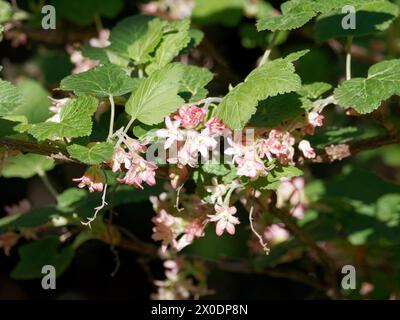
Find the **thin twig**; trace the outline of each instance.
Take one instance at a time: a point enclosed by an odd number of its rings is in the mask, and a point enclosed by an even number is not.
[[[109,204],[105,201],[107,190],[108,185],[106,184],[105,184],[102,197],[102,201],[101,205],[95,208],[95,212],[93,216],[89,218],[86,219],[89,221],[85,222],[81,222],[83,225],[88,226],[91,228],[91,224],[97,217],[98,213],[108,205]]]
[[[317,156],[313,159],[303,159],[303,163],[330,163],[336,161],[338,161],[365,151],[372,150],[385,146],[389,145],[398,144],[400,143],[400,135],[385,134],[385,135],[353,141],[345,144],[330,145],[321,150],[317,150]]]
[[[184,211],[184,208],[180,208],[180,193],[183,187],[184,187],[184,183],[183,183],[177,188],[176,193],[176,202],[174,206],[177,211],[180,212]]]
[[[254,200],[255,202],[255,190],[253,190],[252,195],[252,202],[251,207],[249,213],[249,219],[250,227],[253,233],[259,240],[259,242],[265,253],[267,256],[270,252],[270,250],[267,243],[265,242],[264,241],[263,237],[258,233],[254,227],[253,222]]]
[[[113,130],[115,114],[115,105],[114,100],[112,95],[110,95],[109,98],[111,110],[110,119],[109,127],[109,131],[107,139],[109,141],[111,138],[113,134]]]
[[[354,36],[350,36],[347,38],[346,53],[346,80],[350,80],[351,78],[351,61],[352,57],[351,52],[353,37]]]
[[[277,38],[279,34],[279,31],[276,31],[273,35],[271,40],[266,50],[265,51],[263,56],[259,64],[259,67],[268,62],[269,58],[269,57],[275,44]]]

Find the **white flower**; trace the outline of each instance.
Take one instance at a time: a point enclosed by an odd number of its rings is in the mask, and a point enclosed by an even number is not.
[[[311,159],[315,158],[316,156],[316,154],[314,150],[311,146],[309,141],[305,140],[301,140],[298,146],[298,147],[301,152],[302,150],[302,152],[306,158]]]
[[[184,139],[184,132],[180,129],[179,128],[180,124],[180,120],[177,120],[172,122],[170,118],[171,117],[166,117],[165,121],[166,127],[168,129],[158,129],[156,133],[157,137],[164,138],[166,139],[164,146],[164,149],[169,149],[172,145],[174,142],[183,141]]]
[[[264,164],[258,157],[255,152],[250,152],[245,154],[243,158],[237,158],[236,161],[238,165],[237,175],[240,176],[246,176],[252,178],[254,178],[258,176],[263,175],[266,173],[266,168]]]
[[[187,145],[188,143],[188,150],[191,154],[196,155],[194,154],[200,153],[205,159],[208,155],[209,150],[213,150],[217,145],[217,141],[212,137],[209,136],[209,132],[206,130],[204,130],[200,133],[197,132],[193,130],[192,130],[188,132],[188,139],[186,143]]]
[[[210,186],[206,186],[206,191],[210,193],[211,193],[210,198],[211,202],[214,203],[222,203],[223,199],[222,198],[226,193],[228,189],[228,188],[226,185],[222,184],[218,184],[218,181],[216,177],[214,177],[211,179],[212,185]]]

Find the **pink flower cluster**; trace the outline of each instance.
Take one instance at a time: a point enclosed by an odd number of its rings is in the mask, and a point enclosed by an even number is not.
[[[119,182],[136,187],[137,188],[143,189],[142,183],[146,183],[151,186],[155,186],[156,182],[155,178],[157,166],[155,163],[146,160],[139,154],[146,152],[146,147],[137,140],[128,137],[124,140],[125,148],[119,146],[114,152],[112,159],[112,172],[126,171],[125,176],[118,179]]]
[[[70,61],[76,66],[72,71],[73,74],[81,73],[89,70],[99,65],[99,61],[95,60],[92,60],[88,58],[83,56],[82,51],[77,49],[72,46],[68,46],[66,49],[70,57]],[[106,29],[100,30],[97,38],[91,38],[89,41],[90,46],[97,48],[104,48],[110,45],[109,36],[110,38],[110,30]]]
[[[182,249],[193,242],[195,238],[204,236],[204,229],[206,224],[209,208],[200,199],[197,195],[191,194],[192,195],[183,194],[181,199],[183,210],[177,214],[171,214],[177,211],[174,202],[174,191],[170,189],[169,193],[163,193],[158,197],[152,196],[150,199],[157,214],[152,220],[154,224],[152,238],[156,241],[162,241],[161,248],[162,252],[166,252],[168,248],[173,248],[178,251]]]
[[[201,296],[207,295],[211,293],[206,284],[206,278],[204,265],[200,262],[192,262],[186,261],[181,257],[174,257],[176,258],[164,261],[165,275],[165,280],[156,280],[154,283],[157,288],[157,292],[151,296],[153,300],[183,300],[196,298],[197,299]]]
[[[237,175],[252,178],[256,178],[268,174],[268,169],[265,165],[265,161],[270,161],[277,159],[282,165],[294,164],[293,158],[295,153],[295,147],[296,140],[289,132],[276,129],[272,129],[269,133],[267,138],[261,138],[246,144],[241,141],[236,142],[229,138],[227,139],[230,146],[229,148],[225,149],[225,154],[233,157],[233,162],[238,166]],[[299,150],[303,153],[306,158],[314,158],[316,155],[314,150],[307,140],[302,140],[298,145]]]
[[[104,173],[102,169],[98,166],[92,166],[87,169],[82,177],[73,179],[73,181],[79,182],[78,186],[79,188],[83,188],[88,187],[89,191],[92,192],[101,192],[103,191],[106,180],[105,174]]]
[[[210,152],[216,149],[218,143],[217,139],[221,136],[225,129],[225,125],[217,118],[213,118],[205,122],[206,110],[193,105],[181,107],[173,118],[167,117],[165,121],[166,128],[157,130],[156,135],[159,138],[164,139],[164,149],[169,151],[167,159],[168,163],[193,167],[197,167],[199,154],[206,159]]]
[[[305,182],[303,177],[296,177],[290,179],[286,178],[282,179],[280,184],[276,192],[277,194],[277,207],[282,208],[288,205],[291,208],[290,211],[293,216],[299,219],[303,218],[306,208],[307,203],[307,199],[305,194],[304,189]]]

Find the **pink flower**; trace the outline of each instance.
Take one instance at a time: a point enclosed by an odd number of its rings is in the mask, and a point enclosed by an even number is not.
[[[75,66],[75,67],[72,71],[73,74],[76,74],[84,72],[89,70],[95,67],[99,64],[99,61],[93,60],[86,58],[82,55],[82,52],[75,49],[71,46],[70,46],[66,48],[68,49],[67,50],[70,55],[70,60]]]
[[[306,158],[311,159],[315,158],[316,156],[316,154],[314,150],[311,146],[309,141],[305,140],[301,140],[298,146],[298,147],[300,151],[302,151],[303,154]]]
[[[80,178],[73,179],[73,181],[79,181],[78,187],[83,188],[87,186],[90,192],[102,192],[103,190],[106,179],[103,171],[97,166],[92,166],[87,169],[82,177]]]
[[[51,97],[47,97],[52,101],[52,105],[49,107],[49,111],[53,113],[58,114],[60,113],[61,109],[70,99],[70,98],[55,99]]]
[[[277,207],[281,208],[285,206],[287,202],[291,207],[290,213],[295,217],[299,219],[303,217],[306,209],[307,199],[304,190],[304,178],[300,177],[296,177],[291,179],[286,178],[282,179],[280,184],[277,190]]]
[[[19,203],[8,206],[5,206],[4,208],[8,216],[27,213],[31,209],[31,205],[28,199],[22,199]]]
[[[216,227],[216,235],[221,236],[225,230],[230,234],[233,235],[235,234],[235,225],[240,223],[237,217],[234,216],[237,210],[234,206],[230,207],[226,205],[221,205],[215,204],[214,208],[217,214],[212,215],[208,215],[208,216],[212,222],[217,222]]]
[[[226,193],[228,190],[228,186],[227,186],[224,184],[219,184],[217,178],[215,177],[214,176],[211,180],[212,185],[211,186],[207,186],[205,187],[207,192],[210,193],[211,193],[210,198],[210,200],[212,203],[221,202],[223,201],[223,197]]]
[[[164,253],[167,249],[167,247],[173,243],[175,236],[172,228],[175,223],[176,218],[168,213],[163,209],[161,209],[157,216],[153,217],[152,222],[156,225],[152,228],[153,232],[152,239],[156,241],[162,241],[162,246],[161,248]]]
[[[145,145],[147,143],[142,143],[135,139],[129,138],[131,137],[126,137],[125,142],[125,144],[131,152],[136,153],[142,153],[146,152],[147,149]]]
[[[101,29],[99,32],[98,38],[91,38],[89,41],[90,46],[98,48],[104,48],[110,45],[111,44],[109,40],[110,34],[110,30],[106,29]]]
[[[313,135],[316,127],[322,127],[323,125],[324,116],[316,112],[310,112],[307,117],[308,123],[308,124],[302,129],[304,133],[311,135]]]
[[[112,172],[116,172],[121,170],[121,165],[124,165],[127,170],[131,167],[131,155],[126,152],[123,148],[119,147],[114,152],[112,158]]]
[[[184,166],[188,165],[193,168],[197,167],[198,163],[198,161],[197,154],[191,153],[189,149],[189,143],[184,143],[186,144],[182,147],[176,152],[176,150],[175,149],[173,153],[170,153],[170,157],[168,158],[168,162],[172,164],[178,164]]]
[[[299,203],[293,207],[290,211],[290,212],[292,215],[294,217],[298,219],[302,219],[304,216],[306,209],[304,203]]]
[[[204,109],[193,105],[191,106],[185,106],[180,108],[178,112],[179,114],[174,117],[176,120],[180,120],[182,126],[187,129],[191,129],[194,128],[200,124],[204,120],[206,113]]]
[[[188,223],[188,224],[185,229],[185,234],[188,240],[191,242],[197,237],[203,237],[204,235],[204,220],[199,218],[197,218]]]
[[[224,153],[229,156],[233,156],[233,161],[236,161],[236,159],[245,155],[246,153],[246,149],[244,145],[240,142],[234,141],[229,137],[228,136],[227,140],[230,146],[224,150]]]
[[[155,171],[158,166],[151,162],[144,160],[141,156],[136,156],[126,174],[123,179],[118,179],[118,181],[126,184],[135,186],[135,187],[143,189],[141,184],[145,181],[148,185],[152,186],[156,184],[155,175]]]
[[[221,120],[216,117],[212,117],[206,124],[206,127],[209,131],[211,133],[215,133],[219,134],[220,133],[226,129],[226,125]]]
[[[166,138],[166,143],[165,141],[164,149],[169,149],[172,145],[175,142],[182,141],[184,140],[184,136],[183,131],[179,128],[181,121],[177,120],[173,122],[171,121],[170,117],[166,117],[165,121],[166,127],[168,129],[161,129],[157,130],[156,135],[161,138]]]
[[[171,184],[172,188],[175,190],[185,182],[187,181],[190,175],[188,168],[186,166],[178,165],[176,166],[171,166],[169,169],[169,174],[168,174]]]
[[[283,224],[272,224],[266,228],[263,234],[265,240],[271,244],[278,244],[285,241],[289,238],[289,232],[285,229]]]
[[[308,115],[308,120],[309,124],[310,124],[314,127],[322,127],[323,125],[324,116],[316,112],[310,112]]]
[[[237,158],[236,161],[238,165],[237,175],[240,176],[246,176],[252,178],[262,175],[266,173],[266,168],[264,164],[257,156],[255,152],[250,152],[245,154],[243,158]]]

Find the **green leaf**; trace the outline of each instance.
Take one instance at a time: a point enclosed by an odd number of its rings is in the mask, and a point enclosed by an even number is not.
[[[4,177],[9,178],[17,177],[26,179],[31,177],[37,174],[41,174],[46,171],[53,169],[54,165],[54,160],[48,158],[44,156],[32,154],[19,154],[19,155],[7,158],[2,173]]]
[[[126,112],[134,118],[148,125],[156,124],[163,121],[164,118],[171,113],[177,110],[178,107],[184,103],[183,99],[178,96],[178,92],[180,87],[180,81],[183,76],[183,70],[180,64],[171,64],[157,71],[141,82],[137,90],[129,99],[125,106]]]
[[[259,101],[276,95],[298,90],[301,86],[301,81],[299,76],[295,72],[293,64],[289,61],[285,59],[278,59],[269,62],[251,72],[245,80],[245,82],[239,84],[225,96],[217,109],[216,114],[226,124],[233,129],[239,129],[243,128],[255,112]]]
[[[67,150],[71,157],[80,161],[81,162],[91,165],[99,164],[106,160],[111,159],[114,149],[113,145],[109,143],[105,142],[100,142],[102,143],[97,143],[92,146],[88,147],[83,146],[75,144],[67,147]]]
[[[57,15],[79,25],[86,26],[91,24],[95,20],[96,16],[103,16],[107,18],[114,18],[120,12],[123,7],[123,0],[82,0],[78,1],[62,0],[51,0],[51,4],[55,5]]]
[[[178,55],[182,55],[187,53],[192,49],[198,46],[202,41],[204,37],[204,33],[201,30],[197,29],[190,29],[189,32],[190,41],[188,45],[184,48],[182,49]]]
[[[358,112],[362,114],[370,113],[379,107],[383,101],[394,95],[400,95],[400,59],[389,60],[378,63],[372,66],[369,70],[367,78],[354,78],[344,82],[335,90],[334,95],[340,105],[346,108],[352,107]]]
[[[251,186],[257,189],[262,190],[273,190],[277,189],[279,185],[282,178],[288,178],[295,177],[303,175],[303,171],[293,166],[286,166],[278,165],[269,172],[267,176],[259,178],[255,181],[250,182]]]
[[[150,53],[152,53],[160,42],[163,36],[163,29],[166,23],[157,18],[146,17],[146,16],[135,15],[127,18],[118,23],[114,29],[113,27],[110,38],[111,44],[107,49],[108,49],[127,58],[133,59],[136,64],[142,64],[148,62],[151,58]]]
[[[332,89],[332,85],[329,84],[324,82],[314,82],[316,83],[308,84],[303,84],[302,88],[297,92],[302,96],[310,99],[315,100],[319,99],[323,94]]]
[[[29,123],[33,123],[32,124],[44,121],[50,117],[51,115],[48,109],[52,105],[48,97],[50,94],[40,83],[34,80],[27,79],[20,82],[17,86],[22,97],[22,101],[20,105],[13,111],[13,115],[21,115],[25,117]]]
[[[132,91],[133,85],[133,80],[118,66],[111,64],[106,64],[88,71],[66,77],[61,82],[61,89],[64,90],[74,91],[75,94],[87,94],[99,97],[120,96]]]
[[[260,31],[267,29],[271,31],[286,30],[290,30],[302,27],[305,24],[315,17],[322,13],[323,14],[328,13],[336,9],[340,9],[347,5],[357,5],[361,3],[365,3],[365,0],[332,0],[328,1],[322,0],[291,0],[282,4],[281,7],[282,15],[273,17],[266,17],[262,18],[257,21],[257,29]]]
[[[72,212],[74,207],[73,205],[86,197],[88,192],[84,189],[76,188],[69,188],[57,196],[57,209],[63,212]]]
[[[156,50],[155,55],[151,64],[146,68],[146,72],[150,74],[156,70],[160,69],[172,61],[180,52],[183,49],[188,45],[191,39],[189,34],[190,22],[189,18],[183,20],[171,22],[168,26],[168,31],[163,37],[159,45]]]
[[[315,26],[315,35],[318,40],[323,41],[333,38],[353,36],[362,36],[379,32],[388,28],[393,21],[399,14],[399,7],[396,5],[386,0],[369,0],[354,6],[355,9],[356,29],[344,29],[342,26],[342,22],[345,16],[349,14],[348,12],[342,13],[341,8],[320,16],[317,20]]]
[[[4,116],[8,115],[18,108],[22,103],[23,99],[20,92],[17,87],[6,81],[0,79],[0,116]]]
[[[98,61],[102,64],[105,65],[109,63],[110,62],[109,57],[107,53],[107,48],[103,48],[93,47],[89,45],[84,45],[81,52],[83,56],[92,60]]]
[[[52,219],[60,217],[62,213],[53,207],[46,207],[44,208],[37,208],[33,209],[26,213],[22,214],[18,214],[10,216],[5,217],[0,219],[0,234],[4,233],[11,230],[18,230],[34,228],[49,223]]]
[[[208,161],[202,165],[202,170],[207,173],[216,176],[224,176],[230,173],[232,169],[230,166],[224,164],[216,163],[212,162],[214,161]]]
[[[260,127],[274,128],[283,122],[292,119],[301,115],[305,113],[312,105],[311,101],[306,98],[300,96],[299,94],[293,92],[269,98],[260,102],[258,106],[259,111],[251,120],[251,124]]]
[[[60,123],[50,121],[32,125],[28,132],[38,140],[43,140],[58,137],[62,138],[67,137],[71,138],[87,136],[90,135],[92,128],[92,121],[91,117],[97,108],[98,102],[96,98],[89,96],[80,96],[75,99],[70,100],[61,110],[60,119]]]
[[[322,8],[323,1],[303,0],[292,0],[284,3],[281,6],[282,15],[273,17],[266,17],[262,18],[257,21],[257,28],[259,31],[267,29],[271,31],[284,30],[290,30],[298,28],[304,25],[319,13]],[[319,3],[321,6],[319,9]]]
[[[71,245],[66,245],[61,248],[61,243],[58,239],[58,236],[48,236],[35,242],[23,245],[19,249],[20,260],[12,272],[11,277],[17,280],[43,278],[42,270],[43,266],[50,265],[54,267],[56,271],[56,276],[58,277],[63,274],[72,261],[74,256],[74,251]]]
[[[208,94],[208,90],[204,88],[213,78],[213,74],[208,69],[195,66],[191,65],[182,65],[184,69],[183,76],[181,80],[181,85],[179,91],[179,95],[184,98],[188,102],[194,102],[199,101],[205,98]]]
[[[1,0],[0,3],[0,23],[3,23],[8,21],[11,20],[13,12],[12,7],[8,2]]]
[[[241,19],[244,6],[244,0],[220,0],[216,1],[202,0],[195,0],[195,6],[192,13],[192,18],[195,23],[206,24],[220,24],[228,26],[234,26],[238,24]]]

